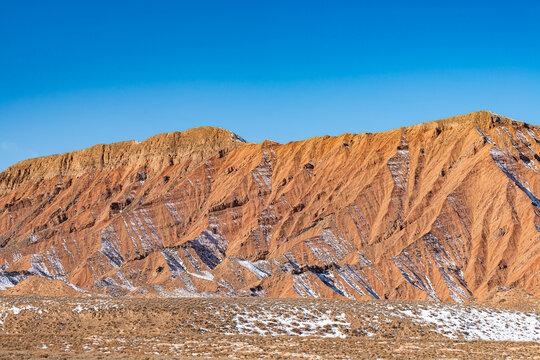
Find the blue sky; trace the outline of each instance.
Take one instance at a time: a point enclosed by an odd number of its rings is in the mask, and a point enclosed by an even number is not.
[[[160,132],[180,131],[197,126],[210,125],[226,128],[253,142],[269,139],[285,142],[321,135],[382,131],[477,110],[489,110],[534,124],[540,124],[540,1],[255,1],[0,1],[0,170],[26,158],[77,150],[96,144],[135,139],[142,140]]]

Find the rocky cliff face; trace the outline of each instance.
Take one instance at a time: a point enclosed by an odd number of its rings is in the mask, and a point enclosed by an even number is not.
[[[199,128],[180,133],[158,135],[139,144],[132,142],[96,146],[77,152],[24,161],[0,173],[0,288],[6,289],[31,276],[61,280],[81,290],[116,296],[142,294],[149,296],[244,296],[427,299],[479,301],[501,288],[516,288],[540,296],[540,199],[540,128],[487,112],[478,112],[377,134],[346,134],[336,137],[327,136],[283,144],[266,141],[261,144],[250,144],[228,131],[212,128]]]

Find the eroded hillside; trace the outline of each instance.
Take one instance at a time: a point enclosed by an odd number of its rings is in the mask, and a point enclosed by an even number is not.
[[[46,284],[48,279],[63,280],[79,290],[117,295],[168,296],[244,296],[420,299],[467,301],[482,300],[500,289],[511,288],[540,296],[540,201],[534,194],[540,194],[540,128],[487,112],[478,112],[377,134],[346,134],[336,137],[320,137],[284,144],[269,141],[251,145],[229,131],[212,128],[199,128],[180,133],[158,135],[139,144],[131,142],[97,146],[77,152],[24,161],[0,173],[0,287],[6,289],[33,275]]]

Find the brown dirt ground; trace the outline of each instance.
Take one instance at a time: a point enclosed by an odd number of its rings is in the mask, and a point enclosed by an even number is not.
[[[374,327],[374,318],[381,314],[382,307],[406,308],[427,304],[422,302],[370,302],[284,299],[200,298],[153,299],[61,298],[8,296],[0,298],[0,313],[6,309],[18,308],[18,314],[0,315],[0,359],[32,359],[36,358],[65,359],[111,358],[116,359],[224,359],[292,359],[296,358],[317,359],[437,359],[441,358],[462,359],[482,359],[517,358],[540,359],[540,343],[451,340],[433,332],[431,328],[396,318],[387,318],[380,326]],[[251,322],[263,329],[279,330],[278,324],[262,324],[269,313],[291,320],[291,308],[297,318],[290,324],[299,335],[306,329],[298,323],[314,314],[327,317],[337,323],[346,318],[350,326],[321,327],[314,330],[314,336],[305,337],[289,335],[275,336],[233,333],[234,324],[240,315],[251,314]],[[324,337],[336,329],[347,337]],[[306,310],[308,315],[302,315],[300,310]],[[374,332],[368,337],[367,332]]]

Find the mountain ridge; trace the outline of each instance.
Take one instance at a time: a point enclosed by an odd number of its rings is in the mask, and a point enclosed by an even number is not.
[[[239,144],[245,143],[244,139],[227,130],[215,127],[197,127],[180,132],[164,133],[155,135],[141,142],[135,140],[125,141],[108,144],[98,144],[85,149],[24,160],[8,168],[0,174],[0,194],[12,190],[19,184],[24,182],[21,178],[27,178],[30,182],[41,178],[45,179],[60,175],[72,175],[79,172],[108,169],[122,165],[149,160],[153,157],[168,155],[168,163],[183,161],[197,151],[204,153],[200,158],[207,157],[211,153],[220,150],[228,151]]]
[[[254,144],[227,140],[227,152],[215,147],[204,153],[191,152],[172,165],[157,157],[76,175],[64,174],[32,181],[0,195],[0,287],[10,288],[31,275],[69,282],[87,291],[117,296],[143,294],[147,296],[244,296],[419,299],[475,301],[491,295],[496,287],[515,288],[539,296],[540,280],[535,275],[540,269],[540,213],[533,194],[540,194],[540,129],[487,111],[474,113],[380,133],[343,134],[335,137],[325,136],[282,144],[270,141]]]
[[[504,124],[506,125],[517,121],[502,115],[497,114],[491,111],[484,110],[480,111],[475,111],[470,113],[464,114],[427,122],[416,124],[411,127],[417,127],[428,128],[440,126],[461,126],[473,123],[474,124],[485,125],[494,124],[495,121],[500,124]]]

